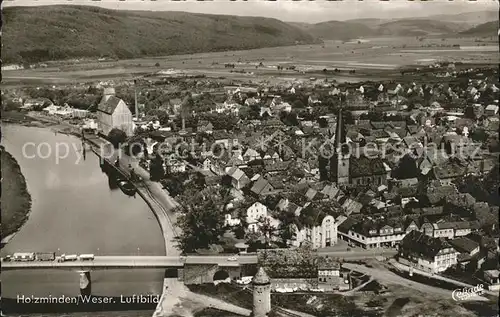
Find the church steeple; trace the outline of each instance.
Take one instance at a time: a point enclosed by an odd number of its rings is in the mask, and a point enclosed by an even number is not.
[[[343,109],[340,107],[337,118],[336,130],[334,138],[334,153],[330,160],[330,178],[332,182],[339,184],[349,184],[349,165],[350,157],[349,148],[347,147],[346,132],[345,123],[342,114]]]
[[[346,143],[346,132],[345,125],[344,121],[342,117],[342,108],[340,108],[337,117],[336,132],[335,130],[334,148],[336,149],[340,148],[342,145]]]

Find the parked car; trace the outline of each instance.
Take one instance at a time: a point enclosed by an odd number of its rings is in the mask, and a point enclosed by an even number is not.
[[[237,261],[237,258],[234,256],[232,256],[228,258],[228,261]]]

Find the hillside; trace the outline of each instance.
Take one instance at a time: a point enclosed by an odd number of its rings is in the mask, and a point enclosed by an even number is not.
[[[457,32],[462,31],[468,28],[467,23],[446,22],[428,19],[403,19],[380,24],[377,32],[382,35],[405,36],[419,36],[430,35],[453,34]]]
[[[317,38],[329,40],[346,40],[374,35],[376,34],[372,28],[364,24],[348,21],[329,21],[313,24],[303,24],[305,23],[295,24],[295,25],[310,33],[313,36]]]
[[[347,39],[352,39],[375,36],[416,36],[439,35],[447,36],[450,35],[455,35],[468,29],[486,21],[498,21],[498,11],[479,11],[456,14],[434,15],[426,17],[422,17],[395,19],[362,18],[344,21],[331,21],[314,24],[298,23],[293,24],[310,33],[314,36],[319,38],[332,40]],[[490,25],[485,30],[490,33]],[[481,28],[477,32],[482,33]]]
[[[496,11],[481,11],[462,13],[457,14],[435,15],[430,17],[431,19],[446,22],[457,22],[464,23],[464,22],[468,24],[472,27],[485,22],[486,21],[498,21],[499,17],[499,13],[497,9]]]
[[[385,23],[392,21],[388,19],[364,18],[359,18],[361,19],[356,19],[348,20],[348,22],[360,23],[361,24],[368,26],[372,28],[377,27],[382,24]]]
[[[446,22],[430,19],[408,19],[392,20],[370,19],[355,19],[357,20],[339,21],[331,21],[314,24],[294,23],[294,25],[309,33],[315,37],[326,40],[343,40],[377,36],[413,36],[444,35],[455,34],[466,29],[471,26],[465,23],[450,22]]]
[[[488,37],[497,36],[497,35],[499,31],[499,25],[498,21],[490,21],[492,22],[487,22],[467,30],[460,33],[462,35],[472,36],[483,37]]]
[[[5,63],[42,61],[70,58],[107,56],[111,57],[124,58],[232,50],[291,45],[298,43],[314,43],[314,38],[303,30],[275,19],[264,18],[198,14],[177,12],[120,11],[88,6],[65,6],[9,7],[3,9],[3,19],[6,26],[3,30],[3,59]]]

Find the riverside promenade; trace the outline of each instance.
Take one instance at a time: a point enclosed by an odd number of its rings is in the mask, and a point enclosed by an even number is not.
[[[165,252],[167,256],[173,256],[180,255],[180,250],[176,247],[175,238],[180,233],[180,229],[175,225],[177,220],[176,214],[172,211],[178,204],[158,182],[154,182],[149,179],[149,173],[140,166],[135,158],[126,155],[122,155],[119,161],[120,163],[118,168],[125,176],[130,176],[129,169],[129,165],[134,169],[135,173],[141,177],[142,182],[136,184],[137,191],[154,213],[160,225],[165,241]],[[242,316],[249,316],[252,312],[247,309],[231,304],[215,298],[191,292],[183,283],[176,278],[164,278],[162,296],[152,317],[182,316],[185,317],[192,317],[195,312],[209,307],[233,313]],[[94,135],[84,137],[86,141],[92,145],[94,153],[100,155],[99,151],[107,142],[103,139]],[[113,157],[109,160],[113,163]]]

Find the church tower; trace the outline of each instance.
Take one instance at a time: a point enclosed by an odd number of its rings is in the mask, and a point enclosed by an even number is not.
[[[342,109],[340,109],[337,118],[337,122],[334,143],[334,152],[331,158],[330,163],[330,180],[335,183],[339,185],[345,185],[349,184],[349,167],[350,155],[349,148],[346,141],[346,133],[345,124],[342,115]]]
[[[253,286],[253,317],[266,317],[271,310],[271,286],[270,279],[262,267],[260,267],[257,273],[254,277],[252,282]]]

